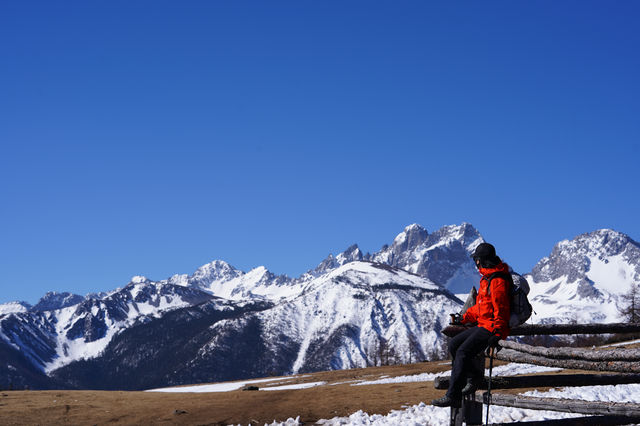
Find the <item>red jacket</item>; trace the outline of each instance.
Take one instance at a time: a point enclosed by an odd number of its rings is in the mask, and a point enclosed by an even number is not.
[[[463,316],[462,323],[473,323],[477,322],[479,326],[497,335],[504,340],[509,334],[510,304],[510,283],[503,278],[498,276],[491,279],[490,292],[487,294],[488,283],[486,277],[496,272],[509,272],[508,264],[502,263],[494,268],[480,268],[479,271],[482,276],[480,283],[480,288],[476,300],[476,304],[467,310]]]

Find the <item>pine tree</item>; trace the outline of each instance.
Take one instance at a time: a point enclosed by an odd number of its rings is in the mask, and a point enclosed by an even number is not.
[[[640,284],[636,283],[632,283],[628,292],[622,296],[622,306],[618,307],[619,312],[627,322],[632,323],[640,323]]]

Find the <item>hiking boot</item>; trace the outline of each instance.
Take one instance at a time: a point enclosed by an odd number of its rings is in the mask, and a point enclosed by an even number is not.
[[[449,407],[459,408],[461,405],[461,400],[459,399],[454,399],[446,395],[444,397],[437,399],[432,400],[431,403],[432,405],[440,407]]]
[[[471,394],[476,392],[477,388],[478,388],[473,379],[470,378],[466,380],[468,381],[464,387],[461,392],[463,396]]]

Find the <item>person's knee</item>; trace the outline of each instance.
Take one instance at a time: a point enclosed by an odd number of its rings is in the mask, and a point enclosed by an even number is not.
[[[460,346],[453,343],[455,342],[450,342],[448,346],[448,351],[452,358],[455,358],[457,350],[459,347]]]
[[[448,345],[449,353],[453,355],[455,355],[458,350],[462,345],[465,342],[458,339],[452,339],[449,343]]]
[[[458,350],[456,353],[455,358],[456,359],[460,362],[466,362],[466,360],[470,358],[469,354],[465,351]]]

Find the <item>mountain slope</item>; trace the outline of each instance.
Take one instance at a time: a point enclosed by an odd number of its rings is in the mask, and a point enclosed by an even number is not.
[[[578,236],[572,240],[562,241],[555,246],[551,254],[540,261],[527,276],[531,286],[530,300],[536,313],[532,318],[533,322],[545,323],[549,322],[562,323],[577,321],[579,323],[602,322],[616,322],[621,319],[617,307],[622,301],[621,296],[627,291],[632,283],[640,283],[640,245],[624,234],[612,230],[604,229]]]
[[[267,325],[266,332],[274,335],[280,330],[290,330],[289,336],[301,345],[290,372],[316,371],[322,369],[332,369],[361,367],[378,363],[385,346],[394,349],[393,359],[397,362],[407,362],[410,356],[414,359],[431,359],[442,354],[439,350],[440,331],[448,322],[448,314],[459,308],[461,302],[441,287],[423,278],[386,265],[367,262],[351,262],[311,282],[300,296],[261,314],[261,322]],[[276,340],[269,337],[268,342]]]
[[[115,336],[100,356],[73,362],[52,372],[51,377],[77,388],[136,390],[169,384],[200,383],[217,378],[226,379],[246,376],[245,372],[234,367],[236,360],[240,359],[252,362],[251,339],[239,339],[234,346],[238,351],[226,352],[224,357],[218,359],[219,364],[207,366],[199,364],[199,352],[208,340],[217,336],[211,327],[218,322],[268,308],[273,306],[266,302],[259,302],[239,304],[221,299],[212,299],[199,304],[178,309],[128,328]]]
[[[203,302],[212,299],[211,295],[196,289],[152,282],[139,277],[124,288],[116,291],[101,299],[87,299],[76,305],[50,311],[24,312],[0,316],[0,338],[9,345],[20,350],[39,370],[50,371],[76,360],[98,356],[116,334],[140,321],[144,321],[171,310]]]

